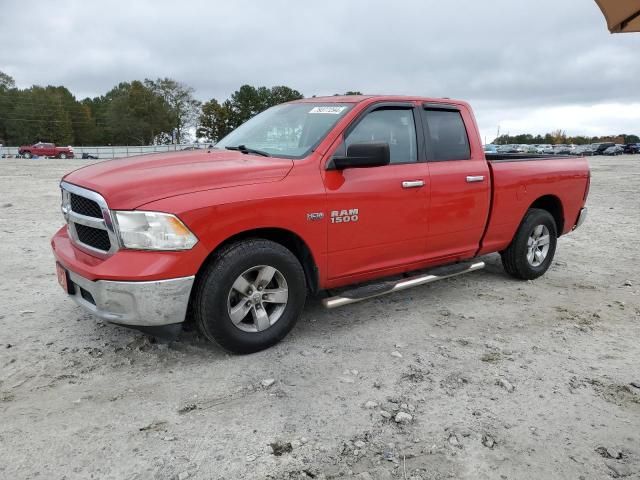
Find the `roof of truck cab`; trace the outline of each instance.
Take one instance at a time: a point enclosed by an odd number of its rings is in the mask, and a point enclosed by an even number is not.
[[[395,102],[410,101],[436,102],[456,104],[466,104],[465,101],[446,98],[434,98],[418,96],[384,95],[343,95],[341,96],[333,96],[313,97],[296,100],[289,103],[312,103],[316,102],[329,103],[359,103],[366,100],[387,101]]]

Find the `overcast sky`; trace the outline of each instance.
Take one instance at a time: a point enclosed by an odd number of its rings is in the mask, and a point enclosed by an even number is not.
[[[67,86],[78,98],[103,94],[120,81],[169,76],[194,87],[199,100],[224,99],[242,84],[271,86],[283,84],[298,89],[306,96],[357,90],[367,93],[412,94],[436,97],[446,96],[471,101],[483,135],[492,140],[499,125],[502,133],[544,133],[561,127],[571,134],[640,133],[640,34],[611,35],[594,0],[438,0],[345,0],[161,1],[157,0],[99,1],[54,1],[0,0],[0,70],[12,75],[19,87],[50,84]]]

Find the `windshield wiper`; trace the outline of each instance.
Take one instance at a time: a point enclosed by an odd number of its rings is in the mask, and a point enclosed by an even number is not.
[[[244,145],[239,145],[237,146],[226,146],[225,149],[230,150],[234,150],[242,152],[244,154],[249,154],[249,153],[267,157],[270,157],[271,155],[265,151],[249,148]]]

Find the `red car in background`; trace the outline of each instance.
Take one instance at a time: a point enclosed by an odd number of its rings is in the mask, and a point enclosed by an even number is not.
[[[23,146],[19,147],[19,154],[26,158],[30,158],[34,156],[47,157],[52,157],[64,159],[69,158],[74,158],[73,147],[59,147],[52,143],[47,143],[39,142],[30,146]]]

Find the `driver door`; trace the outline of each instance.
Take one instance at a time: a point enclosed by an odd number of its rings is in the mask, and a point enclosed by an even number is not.
[[[418,161],[422,156],[418,149],[416,122],[414,104],[394,104],[390,105],[380,104],[370,107],[346,130],[342,141],[334,151],[335,156],[345,155],[348,146],[355,143],[380,142],[388,143],[390,148],[390,164],[386,166],[323,171],[327,198],[328,246],[328,280],[353,277],[365,277],[370,273],[393,269],[420,261],[425,257],[428,203],[428,171],[426,163]]]

